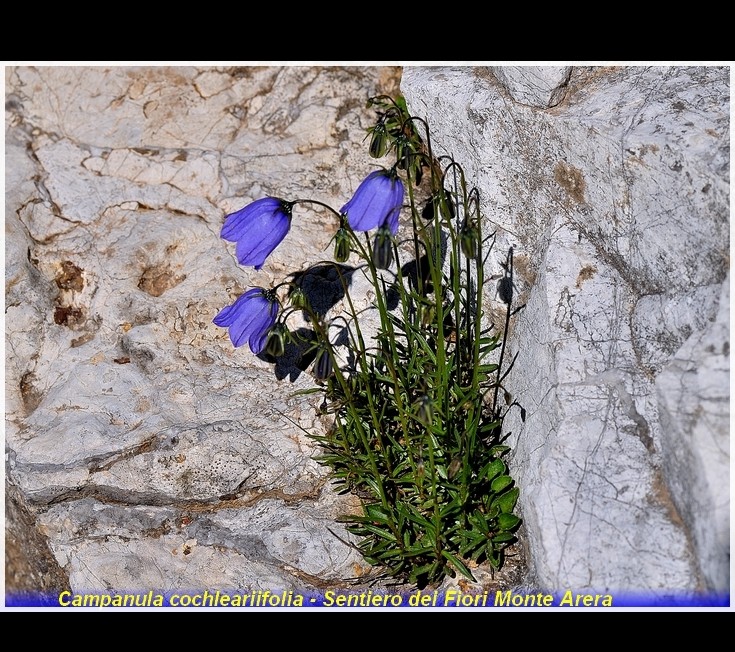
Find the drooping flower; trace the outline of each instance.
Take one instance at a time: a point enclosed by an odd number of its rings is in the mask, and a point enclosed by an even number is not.
[[[293,204],[278,198],[266,197],[258,200],[227,216],[221,230],[221,237],[226,240],[237,243],[236,254],[239,263],[243,265],[253,265],[257,271],[262,267],[266,259],[285,237],[290,228]]]
[[[257,355],[261,353],[265,347],[270,329],[274,324],[278,314],[279,304],[273,291],[260,288],[253,288],[241,295],[233,304],[222,309],[213,319],[213,323],[222,327],[228,327],[229,336],[233,345],[238,348],[247,341],[252,352]]]
[[[398,218],[403,201],[404,191],[403,182],[390,170],[376,170],[368,175],[361,183],[350,200],[341,208],[341,213],[346,215],[351,228],[355,231],[368,231],[383,225],[388,225],[394,235],[398,229]]]

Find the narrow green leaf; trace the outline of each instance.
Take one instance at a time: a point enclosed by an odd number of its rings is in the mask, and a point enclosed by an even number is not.
[[[500,456],[510,450],[510,446],[504,445],[496,445],[490,448],[490,454],[496,456]]]
[[[474,582],[475,578],[466,566],[456,557],[447,551],[442,549],[442,556],[446,558],[449,562],[467,578]]]
[[[497,518],[501,512],[500,506],[495,502],[493,502],[488,512],[487,518],[490,520]]]
[[[490,531],[488,524],[487,517],[483,513],[478,510],[474,510],[476,511],[469,517],[470,520],[480,532],[484,535],[489,535]]]
[[[440,565],[436,562],[432,562],[418,567],[412,570],[410,576],[410,581],[415,583],[423,576],[433,577]]]
[[[378,536],[385,539],[392,541],[396,541],[394,534],[381,528],[368,523],[364,523],[359,526],[361,530],[369,532]]]
[[[429,554],[433,552],[433,547],[423,546],[419,546],[411,548],[401,551],[406,558]]]
[[[376,503],[364,505],[364,507],[366,514],[366,518],[374,521],[378,521],[388,523],[391,519],[391,517],[381,505]]]
[[[323,389],[319,387],[315,387],[317,388],[312,388],[297,390],[291,393],[292,397],[308,395],[318,393],[323,393]]]

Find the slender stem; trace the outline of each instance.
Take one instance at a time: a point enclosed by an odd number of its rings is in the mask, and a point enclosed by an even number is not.
[[[290,202],[292,205],[301,204],[310,204],[317,205],[321,207],[325,208],[338,217],[341,217],[341,213],[336,210],[331,206],[323,202],[317,200],[309,199],[298,199]]]
[[[502,366],[507,338],[510,317],[511,313],[512,297],[513,267],[513,247],[510,247],[507,256],[505,270],[510,283],[511,291],[510,300],[507,305],[505,323],[500,354],[498,363],[497,376],[498,380],[495,387],[493,401],[493,416],[497,417],[499,413],[497,406],[498,395],[500,387],[500,382],[502,371]]]

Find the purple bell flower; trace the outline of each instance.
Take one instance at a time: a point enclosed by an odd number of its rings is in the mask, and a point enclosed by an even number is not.
[[[257,271],[262,267],[266,259],[285,237],[290,229],[292,210],[293,204],[277,198],[267,197],[255,201],[227,216],[221,230],[221,238],[236,243],[236,256],[240,265],[253,265]]]
[[[351,228],[355,231],[367,231],[382,226],[388,226],[394,236],[398,231],[398,218],[403,203],[404,189],[402,181],[392,172],[387,170],[377,170],[368,175],[361,183],[350,200],[341,209],[341,214],[346,214]]]
[[[268,337],[269,331],[276,321],[279,309],[279,305],[273,291],[260,288],[253,288],[241,295],[233,304],[222,309],[213,320],[214,325],[229,328],[229,336],[233,345],[238,348],[247,341],[252,352],[257,355],[264,350]]]

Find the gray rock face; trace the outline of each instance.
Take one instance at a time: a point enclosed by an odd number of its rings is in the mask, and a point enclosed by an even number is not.
[[[313,397],[293,394],[315,386],[309,373],[285,362],[276,366],[231,345],[226,330],[212,324],[213,316],[250,286],[267,286],[321,259],[337,224],[329,213],[296,207],[290,235],[259,272],[237,265],[233,246],[218,237],[224,215],[264,195],[318,199],[339,208],[373,167],[362,138],[373,115],[364,108],[368,96],[396,91],[399,70],[392,68],[154,68],[16,67],[6,69],[6,424],[7,471],[31,505],[39,527],[74,590],[289,589],[340,586],[366,571],[365,561],[329,529],[347,538],[334,519],[357,508],[330,490],[326,471],[312,459],[317,448],[304,432],[324,433]]]
[[[515,248],[516,301],[525,305],[511,324],[511,349],[519,354],[507,386],[528,413],[524,424],[513,411],[506,421],[514,448],[513,470],[518,480],[531,562],[539,585],[549,589],[654,593],[729,590],[729,71],[724,67],[513,68],[406,68],[400,85],[413,114],[428,119],[436,149],[453,155],[480,189],[486,220],[498,230],[499,243]]]
[[[557,105],[563,98],[564,92],[570,76],[572,68],[568,67],[501,66],[491,67],[492,74],[502,85],[514,102],[538,108],[547,108]]]

